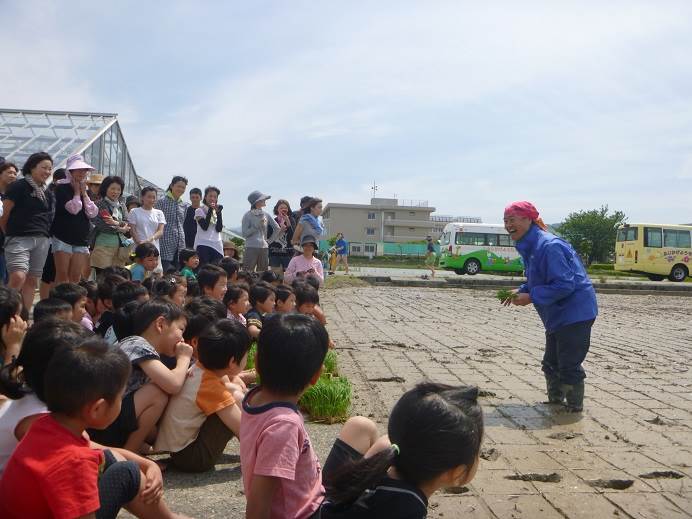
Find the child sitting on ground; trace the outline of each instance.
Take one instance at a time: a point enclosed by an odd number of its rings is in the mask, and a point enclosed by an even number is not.
[[[280,284],[280,279],[277,273],[271,270],[267,270],[260,274],[260,281],[266,282],[275,287]]]
[[[234,283],[238,281],[243,281],[239,279],[240,263],[233,258],[229,257],[225,257],[220,261],[219,266],[226,271],[229,283]]]
[[[228,277],[225,270],[213,264],[207,264],[201,268],[197,275],[197,279],[200,291],[202,295],[208,296],[222,302],[227,289]]]
[[[187,303],[184,308],[187,318],[187,324],[183,333],[183,340],[193,348],[193,358],[197,359],[197,345],[199,337],[205,330],[215,322],[226,317],[226,310],[223,304],[215,299],[204,297],[198,297]]]
[[[82,279],[78,284],[87,291],[86,302],[85,309],[86,307],[86,312],[81,324],[90,331],[94,331],[94,326],[99,317],[98,306],[97,304],[98,300],[98,286],[96,282],[92,280],[86,280]]]
[[[156,280],[153,284],[152,297],[162,297],[181,307],[184,307],[186,301],[187,291],[187,285],[186,278],[182,276],[173,274],[166,274],[160,279]]]
[[[117,341],[125,338],[129,334],[130,324],[130,318],[125,320],[124,331],[119,335],[118,327],[116,321],[123,321],[122,317],[118,320],[118,316],[123,308],[129,303],[136,301],[141,303],[149,300],[149,292],[139,283],[131,281],[124,281],[113,290],[112,299],[112,308],[116,313],[111,326],[106,332],[104,337],[109,344],[114,345]]]
[[[73,310],[71,319],[75,322],[82,324],[83,319],[86,314],[87,290],[76,283],[62,283],[55,286],[50,290],[49,297],[66,301],[67,303],[71,305]]]
[[[239,323],[229,319],[223,319],[208,327],[199,337],[197,348],[198,362],[192,367],[180,393],[171,398],[160,424],[155,448],[157,452],[170,452],[172,465],[183,471],[200,472],[212,469],[232,437],[239,435],[241,411],[239,406],[245,393],[226,381],[237,376],[244,368],[250,341],[246,328]]]
[[[317,290],[311,282],[309,277],[303,282],[294,283],[294,287],[296,300],[296,312],[312,316],[322,323],[321,324],[326,325],[326,318],[319,305],[319,295]],[[335,343],[330,337],[329,342],[329,349],[335,349]]]
[[[101,428],[107,426],[118,414],[122,393],[130,371],[128,360],[123,353],[110,347],[100,338],[94,338],[73,347],[65,347],[55,352],[46,370],[45,385],[46,404],[51,413],[37,419],[14,452],[0,481],[0,516],[7,519],[53,517],[115,517],[122,506],[138,517],[174,517],[162,499],[162,479],[160,469],[151,461],[122,450],[104,450],[90,443],[85,434],[86,427]]]
[[[156,425],[168,402],[169,395],[177,394],[181,389],[186,377],[192,354],[192,347],[182,341],[186,318],[182,309],[170,302],[161,299],[144,302],[131,317],[131,328],[127,338],[119,342],[118,346],[128,357],[132,365],[132,372],[127,384],[120,413],[110,425],[102,430],[90,430],[93,439],[101,444],[125,448],[133,452],[147,452],[151,449],[145,446],[145,442],[151,443],[155,442]],[[165,366],[161,360],[162,355],[176,358],[176,365],[172,370]]]
[[[197,252],[193,249],[185,249],[180,252],[179,257],[180,262],[183,266],[180,272],[181,275],[187,278],[197,279],[195,272],[199,265],[199,257]]]
[[[284,284],[280,284],[275,289],[275,311],[279,313],[288,313],[294,311],[296,306],[296,297],[292,288]]]
[[[266,314],[270,313],[274,310],[275,298],[275,293],[273,287],[265,282],[259,281],[250,288],[249,297],[251,308],[245,315],[249,334],[253,339],[257,339],[262,329],[264,318]]]
[[[302,237],[301,241],[301,245],[303,249],[303,254],[295,256],[292,258],[284,274],[284,281],[291,284],[294,279],[312,275],[316,276],[319,280],[320,284],[324,281],[324,277],[322,264],[320,260],[314,257],[314,253],[317,249],[317,244],[316,240],[313,236],[307,235]]]
[[[20,353],[15,360],[0,370],[0,393],[12,399],[0,407],[0,476],[10,456],[33,422],[41,415],[48,412],[45,403],[44,379],[47,366],[55,351],[63,347],[70,347],[90,337],[91,333],[79,324],[75,323],[69,318],[62,320],[46,318],[35,323],[26,333]],[[40,302],[51,301],[58,301],[67,307],[67,311],[71,314],[72,309],[67,302],[47,299]],[[37,303],[33,313],[40,307]]]
[[[34,306],[33,311],[33,320],[35,325],[48,319],[55,319],[72,321],[73,309],[71,305],[62,299],[52,298],[49,298],[38,301]]]
[[[134,251],[134,261],[131,265],[127,266],[131,273],[131,280],[142,282],[152,274],[157,269],[159,262],[159,251],[153,243],[147,242],[138,244]]]
[[[112,301],[113,293],[116,287],[128,280],[120,275],[112,274],[99,276],[98,287],[98,298],[97,305],[99,314],[99,318],[94,331],[99,336],[104,337],[113,324],[114,312]]]
[[[224,303],[227,309],[227,318],[236,320],[244,326],[247,326],[247,322],[244,314],[250,309],[249,296],[249,287],[244,283],[233,283],[228,285],[227,291],[224,297]]]

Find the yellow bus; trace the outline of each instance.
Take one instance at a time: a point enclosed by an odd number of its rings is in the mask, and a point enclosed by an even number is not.
[[[642,224],[632,224],[620,225],[617,230],[616,247],[615,270],[646,274],[652,281],[660,281],[667,277],[671,281],[680,282],[685,280],[690,275],[692,266],[692,225]]]

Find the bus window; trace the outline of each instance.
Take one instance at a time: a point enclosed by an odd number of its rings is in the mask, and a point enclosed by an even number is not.
[[[665,229],[663,230],[664,242],[664,247],[681,248],[692,248],[690,233],[689,231],[677,230]]]
[[[486,244],[489,246],[497,246],[498,244],[498,235],[494,234],[487,234],[485,235],[486,239]]]
[[[485,234],[479,233],[463,233],[459,232],[456,234],[455,241],[456,245],[485,245]]]
[[[619,229],[617,235],[616,241],[620,242],[629,241],[637,241],[638,237],[638,227],[624,227]]]
[[[660,228],[646,227],[644,230],[644,247],[651,247],[662,248],[662,229]]]
[[[441,245],[448,245],[450,241],[450,233],[448,232],[444,233],[441,234],[440,241]]]
[[[500,234],[499,236],[498,234],[498,242],[499,246],[502,246],[507,247],[511,246],[511,241],[509,235]]]

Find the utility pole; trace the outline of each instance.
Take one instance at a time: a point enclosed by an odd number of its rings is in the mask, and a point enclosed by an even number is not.
[[[378,191],[379,187],[377,186],[375,181],[373,179],[373,183],[371,189],[373,193],[373,198],[377,197],[376,196],[376,192]]]

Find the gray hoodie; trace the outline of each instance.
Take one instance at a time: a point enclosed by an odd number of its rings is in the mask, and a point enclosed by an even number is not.
[[[269,214],[264,211],[251,209],[242,217],[242,234],[245,239],[245,248],[268,248],[267,235],[268,224],[273,227],[273,238],[278,236],[282,232],[279,226],[274,219]]]

